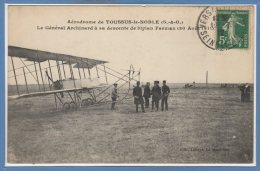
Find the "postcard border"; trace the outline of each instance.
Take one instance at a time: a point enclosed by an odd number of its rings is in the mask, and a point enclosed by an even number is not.
[[[260,65],[257,59],[258,54],[256,49],[259,49],[259,23],[257,23],[257,19],[260,15],[258,9],[259,5],[259,1],[255,1],[255,3],[244,3],[242,4],[237,2],[247,2],[245,1],[237,1],[234,3],[227,3],[230,5],[255,5],[255,9],[256,13],[255,18],[255,33],[256,37],[254,41],[258,44],[256,44],[254,61],[254,89],[255,93],[254,100],[254,137],[255,135],[254,144],[254,150],[255,148],[254,157],[254,164],[213,164],[215,165],[207,164],[191,164],[187,165],[183,164],[149,164],[119,165],[107,164],[101,165],[93,164],[83,165],[79,164],[76,166],[88,166],[86,167],[70,167],[76,164],[70,165],[66,164],[44,165],[32,165],[26,164],[18,165],[10,164],[6,165],[6,150],[5,146],[7,142],[7,136],[6,132],[7,126],[5,118],[7,111],[7,98],[6,94],[7,86],[6,68],[7,60],[5,60],[7,53],[5,43],[7,40],[7,19],[1,16],[1,25],[6,27],[5,28],[6,31],[4,35],[4,27],[0,27],[0,34],[3,33],[4,41],[0,43],[0,48],[2,56],[1,61],[2,66],[0,72],[2,77],[4,74],[5,83],[0,85],[0,90],[6,96],[1,98],[1,103],[2,107],[1,116],[4,119],[0,119],[5,123],[0,125],[5,129],[1,129],[0,136],[1,141],[0,143],[1,149],[0,162],[1,164],[0,169],[9,170],[15,169],[21,170],[48,169],[52,170],[58,169],[67,170],[74,168],[78,170],[79,168],[84,170],[88,169],[107,170],[117,168],[117,166],[128,166],[126,167],[119,167],[125,170],[132,170],[130,169],[139,170],[144,170],[150,168],[159,168],[159,170],[170,168],[170,166],[184,166],[180,169],[191,168],[190,166],[204,166],[202,167],[197,167],[200,171],[211,167],[206,166],[234,166],[232,167],[221,167],[221,170],[229,169],[230,170],[236,169],[236,170],[245,168],[250,170],[254,168],[258,169],[259,160],[257,160],[259,157],[259,152],[257,152],[257,146],[256,142],[259,142],[259,137],[255,136],[259,126],[255,124],[259,122],[259,117],[256,116],[258,102],[256,101],[258,97],[258,93],[256,91],[258,87],[258,80],[260,79],[258,75],[258,69],[255,67]],[[193,5],[197,6],[202,5],[207,6],[205,2],[211,5],[216,5],[227,4],[226,1],[218,1],[222,4],[213,4],[208,1],[199,2],[201,1],[188,0],[188,2],[192,2],[192,4],[158,4],[154,3],[145,5],[175,5],[179,6],[188,5]],[[12,1],[6,1],[5,3],[1,3],[1,9],[6,9],[1,11],[1,13],[7,12],[7,5],[41,5],[39,4],[28,4],[31,2],[36,2],[34,1],[21,1],[23,4]],[[96,4],[92,1],[90,1],[90,4],[70,4],[74,1],[65,1],[65,3],[59,4],[48,4],[48,0],[44,0],[40,1],[42,5],[118,5],[114,3],[108,4]],[[130,3],[126,0],[127,1],[122,0],[119,5],[139,5],[143,4]],[[240,166],[256,166],[254,167],[244,167],[240,168]],[[155,166],[166,166],[164,167],[153,167]],[[137,166],[147,166],[145,167],[135,167]],[[68,167],[59,167],[61,166],[70,166]],[[99,167],[101,166],[110,166],[108,167]],[[2,139],[5,139],[4,143],[3,143]],[[45,167],[37,167],[39,166],[47,166]],[[4,150],[5,155],[2,155]],[[51,2],[58,2],[57,0]],[[97,167],[88,167],[90,166],[95,166]],[[2,21],[5,21],[4,25]],[[21,165],[23,167],[17,167]],[[33,167],[27,167],[29,166],[35,166]],[[150,165],[152,167],[146,167]],[[214,167],[216,169],[220,167]],[[173,169],[177,169],[176,167]],[[178,167],[179,171],[180,167]],[[168,3],[170,2],[167,0]],[[109,167],[114,166],[116,167]]]

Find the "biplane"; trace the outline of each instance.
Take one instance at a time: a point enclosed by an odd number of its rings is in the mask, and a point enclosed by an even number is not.
[[[86,106],[111,102],[110,95],[110,89],[113,84],[109,84],[108,78],[113,76],[114,82],[119,84],[118,88],[125,87],[127,91],[121,96],[120,101],[124,100],[128,95],[131,83],[131,81],[135,81],[140,80],[140,71],[135,71],[132,64],[126,73],[122,73],[106,66],[107,61],[98,60],[85,57],[81,57],[70,55],[50,52],[13,46],[8,46],[9,66],[10,70],[8,70],[8,83],[12,80],[15,88],[15,93],[9,94],[7,96],[11,99],[27,98],[39,96],[54,95],[56,109],[74,109]]]

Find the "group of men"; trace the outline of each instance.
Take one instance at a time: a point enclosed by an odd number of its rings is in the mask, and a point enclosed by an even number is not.
[[[152,112],[155,108],[157,112],[159,109],[159,103],[161,99],[161,109],[162,111],[166,110],[167,112],[168,108],[168,97],[170,92],[170,88],[166,85],[166,81],[164,79],[162,88],[159,85],[159,81],[154,81],[154,85],[151,90],[150,88],[150,84],[148,81],[144,87],[144,93],[142,93],[142,87],[140,87],[140,83],[138,80],[133,90],[134,102],[136,106],[136,112],[138,112],[139,105],[141,105],[142,112],[145,112],[145,108],[149,108],[151,95],[152,97]],[[238,86],[241,92],[241,102],[250,102],[250,87],[248,83],[246,84]],[[115,106],[118,96],[117,87],[117,83],[115,83],[111,95],[112,101],[111,110],[115,110]],[[145,103],[145,107],[144,109],[144,105]]]
[[[152,96],[152,111],[153,111],[155,107],[157,112],[159,109],[159,103],[161,99],[161,109],[162,111],[166,110],[167,112],[168,108],[168,98],[170,91],[170,90],[169,86],[166,85],[166,81],[165,80],[163,81],[163,85],[161,88],[159,85],[159,81],[154,81],[154,85],[151,90],[150,88],[150,84],[148,81],[144,87],[144,94],[142,88],[139,81],[137,81],[136,85],[133,89],[134,103],[136,106],[136,112],[138,112],[139,105],[141,105],[142,112],[145,112],[145,108],[149,108],[150,103],[150,99]],[[115,105],[118,97],[117,83],[114,83],[114,86],[111,93],[112,104],[111,105],[111,110],[115,110]],[[145,106],[144,108],[144,104],[145,102]]]
[[[164,79],[163,84],[163,85],[161,88],[159,85],[159,81],[154,81],[154,85],[151,90],[150,88],[150,84],[148,81],[144,87],[144,93],[142,93],[142,87],[140,87],[140,83],[138,80],[137,83],[133,90],[134,102],[134,103],[136,106],[136,112],[138,112],[139,104],[141,105],[142,112],[145,112],[144,105],[145,102],[145,108],[149,108],[150,101],[151,95],[152,97],[152,111],[153,111],[155,106],[157,112],[159,109],[159,101],[162,100],[161,103],[161,110],[164,111],[164,108],[167,112],[168,108],[168,98],[170,91],[170,90],[169,86],[166,85],[166,81]]]

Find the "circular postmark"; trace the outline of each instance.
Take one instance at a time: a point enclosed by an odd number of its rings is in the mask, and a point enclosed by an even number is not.
[[[206,7],[201,13],[197,21],[197,33],[201,41],[209,48],[215,50],[217,50],[216,45],[216,30],[217,32],[216,23],[216,7]]]

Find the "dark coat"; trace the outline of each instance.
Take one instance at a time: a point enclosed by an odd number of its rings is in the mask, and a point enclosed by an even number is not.
[[[160,100],[161,96],[161,90],[160,86],[154,86],[152,89],[152,99],[155,100]]]
[[[168,96],[170,92],[169,86],[165,85],[163,85],[162,88],[162,95],[164,96]]]
[[[146,85],[144,88],[144,92],[143,97],[146,98],[150,98],[151,96],[151,91],[150,87]]]
[[[247,86],[247,87],[244,85],[240,86],[239,87],[239,88],[241,92],[241,101],[244,102],[249,102],[250,100],[250,86]]]
[[[134,104],[143,104],[144,102],[142,94],[142,88],[138,86],[139,87],[134,87],[133,92],[134,100]]]
[[[244,91],[245,96],[246,97],[244,97],[246,102],[249,102],[250,100],[250,86],[246,87],[246,85]]]
[[[239,88],[241,92],[241,101],[244,102],[245,100],[245,96],[244,92],[245,86],[243,85],[244,86],[239,86]]]

